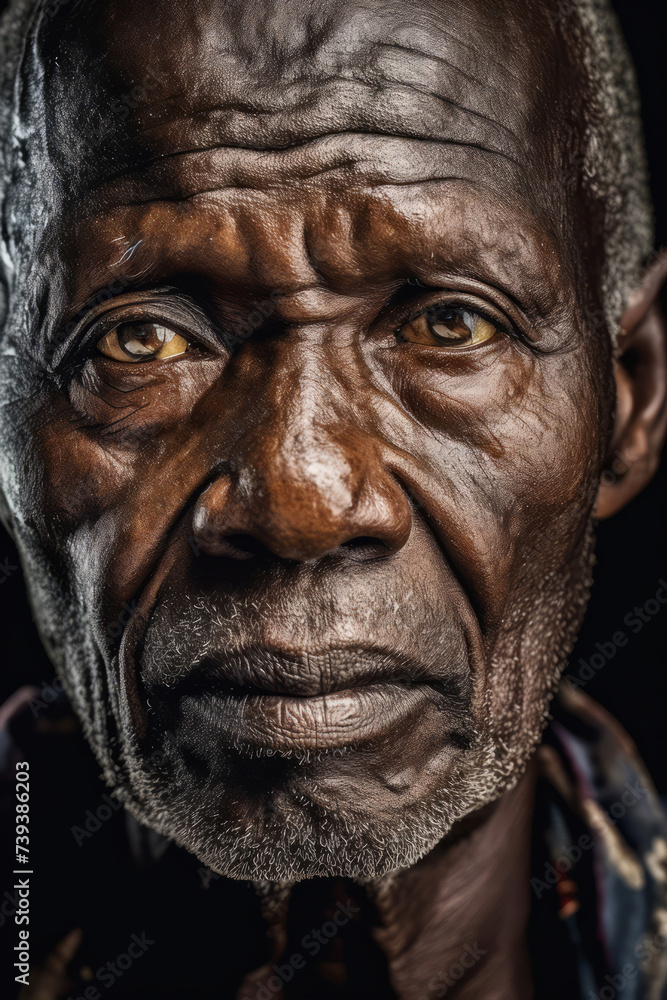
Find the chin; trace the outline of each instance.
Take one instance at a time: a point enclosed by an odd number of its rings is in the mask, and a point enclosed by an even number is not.
[[[239,775],[226,763],[228,782],[210,781],[167,738],[158,770],[146,768],[138,758],[134,761],[129,785],[114,790],[137,819],[195,855],[204,867],[229,878],[257,881],[294,882],[314,877],[339,876],[372,880],[413,865],[431,851],[460,819],[489,803],[513,786],[523,769],[515,754],[501,756],[491,740],[482,741],[448,770],[446,785],[434,788],[423,798],[423,780],[412,791],[379,789],[373,776],[364,773],[354,751],[330,753],[258,754],[252,750],[234,752],[236,768],[246,772],[246,787],[231,785]]]
[[[582,619],[589,590],[594,536],[590,524],[578,554],[556,585],[553,575],[546,575],[530,602],[515,601],[517,614],[478,671],[471,697],[464,684],[439,690],[430,685],[391,686],[387,703],[385,689],[339,700],[335,732],[320,728],[320,694],[316,697],[317,712],[294,714],[289,731],[276,721],[290,716],[293,701],[304,692],[253,695],[226,692],[225,698],[178,687],[178,675],[142,701],[136,697],[136,664],[80,658],[66,673],[80,681],[67,686],[108,783],[127,809],[141,822],[195,855],[202,865],[221,875],[242,880],[297,881],[321,875],[371,879],[414,865],[451,832],[456,823],[494,801],[517,784],[542,737],[550,704]],[[165,629],[164,653],[179,665],[178,632]],[[392,665],[377,659],[364,664],[388,672]],[[464,664],[457,677],[475,673]],[[162,649],[157,650],[154,662],[162,664]]]

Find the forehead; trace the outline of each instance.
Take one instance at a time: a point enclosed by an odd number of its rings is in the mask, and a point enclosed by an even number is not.
[[[504,254],[510,266],[515,254],[510,243],[561,244],[571,223],[571,209],[553,175],[573,144],[572,127],[558,116],[574,95],[576,76],[544,4],[516,0],[413,3],[323,3],[306,7],[293,2],[141,2],[93,0],[62,11],[40,28],[38,43],[47,112],[52,126],[51,154],[59,176],[65,179],[62,219],[85,218],[85,238],[108,244],[120,236],[156,246],[164,229],[193,242],[192,217],[212,219],[211,196],[217,195],[215,215],[224,215],[229,254],[237,261],[257,250],[259,222],[247,220],[256,208],[266,224],[275,216],[310,215],[315,228],[355,240],[354,258],[369,263],[369,241],[401,239],[404,220],[420,229],[427,217],[446,240],[448,225],[479,238],[469,226],[471,205],[488,233],[495,227],[505,231]],[[245,248],[234,241],[241,227]],[[187,204],[187,216],[173,209]]]
[[[80,64],[82,51],[90,70],[129,72],[133,78],[145,71],[146,64],[165,63],[171,72],[176,67],[188,90],[220,100],[222,83],[228,97],[244,95],[251,106],[253,96],[243,89],[251,82],[259,103],[262,97],[272,107],[294,103],[295,94],[306,95],[313,85],[331,82],[340,71],[351,76],[358,70],[357,83],[392,80],[391,67],[399,67],[400,84],[434,84],[447,68],[460,70],[482,92],[488,82],[530,84],[521,71],[529,67],[533,76],[531,92],[535,93],[535,72],[542,78],[550,55],[544,29],[555,36],[539,4],[502,0],[488,8],[476,0],[439,0],[409,5],[376,1],[364,4],[337,1],[307,8],[296,2],[247,2],[223,3],[219,0],[201,0],[185,5],[176,0],[154,4],[130,3],[126,0],[87,0],[73,13],[64,5],[60,18],[42,23],[41,43],[44,54],[50,49],[63,57],[63,41]],[[412,80],[404,76],[419,55],[423,55]],[[278,95],[272,91],[278,81],[289,88]]]
[[[572,77],[551,20],[541,4],[502,0],[488,5],[479,0],[433,0],[424,4],[334,2],[305,7],[295,2],[223,2],[204,0],[188,4],[88,0],[72,12],[65,7],[55,23],[45,22],[40,33],[40,47],[52,96],[60,101],[56,130],[90,131],[91,122],[80,116],[88,108],[98,117],[100,103],[148,83],[151,100],[124,101],[144,150],[169,151],[189,137],[199,146],[216,141],[257,149],[280,148],[326,134],[355,131],[466,143],[516,160],[535,155],[549,128],[557,127],[560,92]],[[102,109],[107,124],[119,126],[124,117],[114,122],[114,108]]]

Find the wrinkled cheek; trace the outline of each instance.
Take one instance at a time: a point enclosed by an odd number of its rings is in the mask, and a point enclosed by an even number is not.
[[[120,622],[138,582],[154,559],[195,480],[205,474],[205,462],[199,470],[193,449],[186,464],[182,460],[182,441],[165,438],[152,442],[152,448],[117,452],[101,444],[91,433],[75,428],[57,413],[41,414],[25,432],[25,438],[17,468],[19,519],[26,527],[26,541],[40,548],[64,588],[76,597],[108,639],[115,639],[113,624]],[[187,482],[183,474],[187,465]]]
[[[468,360],[457,372],[408,367],[401,372],[401,392],[404,403],[427,431],[412,435],[413,479],[411,484],[441,538],[444,549],[472,599],[489,652],[509,620],[524,621],[545,577],[552,574],[554,590],[570,575],[570,567],[581,563],[581,550],[592,507],[604,429],[600,421],[599,388],[588,383],[585,370],[570,370],[564,361],[542,362],[544,369],[522,355],[518,360],[508,350],[488,365]]]

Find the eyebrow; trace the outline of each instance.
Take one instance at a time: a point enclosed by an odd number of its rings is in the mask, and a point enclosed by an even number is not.
[[[384,239],[379,250],[378,266],[366,279],[378,289],[414,277],[433,289],[464,280],[499,292],[512,302],[535,324],[558,308],[559,289],[553,283],[540,248],[556,247],[528,203],[524,203],[515,227],[511,227],[511,264],[507,263],[507,229],[494,223],[491,232],[481,219],[479,225],[485,227],[483,245],[471,259],[468,247],[461,258],[461,224],[451,229],[452,243],[442,234],[448,227],[441,219],[424,231],[423,251],[404,259],[394,278],[388,277],[394,266],[387,257],[386,268],[382,262],[388,245]],[[152,198],[146,204],[158,203],[157,215],[142,203],[124,203],[116,208],[127,212],[114,221],[113,213],[102,211],[80,220],[79,236],[84,235],[83,252],[79,257],[82,265],[75,278],[76,299],[82,301],[113,279],[126,280],[128,291],[168,284],[179,286],[178,275],[192,273],[207,281],[208,267],[197,246],[198,218],[208,225],[210,202],[204,202],[201,210],[195,206],[188,214],[183,231],[174,244],[167,230],[160,230],[161,203],[167,213],[171,203],[165,198]],[[143,242],[131,261],[125,254],[121,261],[117,250],[119,237],[110,237],[122,231],[127,237],[126,246],[134,246],[140,236]],[[233,295],[238,276],[229,275],[225,284],[222,274],[216,271],[209,279],[220,286],[221,296]],[[372,245],[373,232],[369,231],[353,239],[363,253]],[[424,191],[425,204],[440,199],[435,188]],[[354,280],[349,287],[338,288],[339,294],[355,296]],[[490,191],[491,198],[507,206],[506,197]],[[73,239],[79,241],[76,230],[67,225]],[[260,295],[264,277],[260,274],[257,279]],[[453,178],[470,186],[469,178]],[[86,253],[86,235],[93,238]],[[378,194],[378,205],[384,202],[385,194]],[[476,225],[471,232],[480,232]]]

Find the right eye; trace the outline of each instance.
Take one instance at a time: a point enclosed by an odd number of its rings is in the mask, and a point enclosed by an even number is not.
[[[498,327],[479,313],[463,307],[446,305],[437,305],[426,310],[400,328],[399,333],[402,339],[408,342],[431,347],[457,348],[474,347],[493,339],[498,334]]]
[[[101,354],[116,361],[133,363],[157,360],[161,361],[182,355],[187,350],[189,343],[187,339],[169,328],[156,323],[144,323],[136,322],[120,324],[102,337],[96,345]]]

